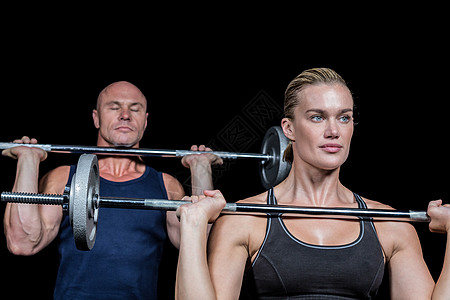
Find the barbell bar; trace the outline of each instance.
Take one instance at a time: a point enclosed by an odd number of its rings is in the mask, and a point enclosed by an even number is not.
[[[291,167],[290,163],[283,161],[282,156],[288,144],[288,140],[279,126],[272,126],[266,133],[263,139],[261,150],[262,153],[246,153],[219,151],[199,151],[181,150],[159,149],[115,147],[100,147],[94,146],[72,145],[42,144],[21,144],[0,142],[0,150],[21,146],[36,148],[40,148],[47,152],[60,153],[88,154],[105,155],[118,155],[137,156],[160,157],[183,157],[189,155],[196,155],[204,153],[208,153],[216,155],[224,159],[230,160],[239,159],[249,159],[260,160],[260,176],[263,187],[267,189],[279,183],[287,177]]]
[[[149,199],[137,198],[107,197],[99,197],[99,174],[97,156],[90,154],[82,154],[79,159],[76,172],[73,176],[72,182],[61,195],[5,192],[1,193],[1,201],[13,203],[61,205],[68,211],[70,221],[72,225],[76,247],[80,250],[90,250],[94,246],[96,235],[96,227],[98,222],[99,208],[117,208],[140,209],[173,211],[182,205],[191,202],[182,200]],[[363,218],[378,218],[385,220],[421,222],[429,222],[430,218],[425,211],[380,209],[368,209],[333,207],[307,207],[280,205],[250,204],[240,203],[227,203],[221,213],[228,214],[242,213],[251,214],[259,214],[278,215],[282,214],[336,216],[346,216]]]
[[[414,222],[429,222],[430,220],[425,211],[403,210],[379,209],[343,208],[335,207],[309,207],[281,205],[257,204],[231,203],[227,203],[221,213],[232,213],[269,214],[273,215],[284,214],[326,215],[332,216],[337,215],[351,216],[365,218],[381,218],[384,220],[393,219],[403,219]],[[95,199],[96,207],[109,208],[117,208],[158,210],[173,211],[177,210],[180,206],[192,202],[184,200],[174,200],[118,197],[100,197]],[[4,192],[1,195],[3,202],[10,202],[30,204],[44,204],[63,205],[64,195],[39,194]]]
[[[137,148],[123,148],[90,146],[76,145],[37,144],[26,144],[8,143],[2,142],[0,145],[1,150],[20,146],[24,146],[34,148],[40,148],[48,152],[59,153],[91,154],[102,155],[128,155],[133,156],[166,157],[182,157],[194,154],[211,153],[225,159],[243,159],[269,160],[273,158],[271,154],[255,153],[244,153],[220,151],[201,151],[181,150],[159,149]]]

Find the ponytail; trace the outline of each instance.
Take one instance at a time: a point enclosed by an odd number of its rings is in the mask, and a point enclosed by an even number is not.
[[[293,160],[293,150],[292,141],[290,140],[285,150],[284,149],[283,157],[283,161],[285,161],[291,164],[292,164]]]

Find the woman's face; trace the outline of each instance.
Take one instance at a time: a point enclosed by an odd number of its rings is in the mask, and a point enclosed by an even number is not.
[[[348,156],[354,128],[353,119],[353,99],[348,88],[340,84],[320,84],[307,86],[297,96],[299,100],[299,104],[295,109],[293,119],[284,118],[282,121],[282,126],[286,136],[290,139],[295,141],[293,144],[294,158],[294,162],[300,160],[314,167],[325,170],[333,170],[338,168],[344,163]]]

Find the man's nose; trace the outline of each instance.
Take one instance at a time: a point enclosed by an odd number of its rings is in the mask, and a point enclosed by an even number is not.
[[[119,118],[121,120],[130,120],[130,114],[128,110],[126,109],[125,109],[121,111]]]

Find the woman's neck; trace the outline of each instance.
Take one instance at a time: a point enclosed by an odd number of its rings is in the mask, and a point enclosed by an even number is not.
[[[330,206],[339,206],[354,201],[352,192],[342,185],[339,179],[340,168],[332,170],[322,170],[305,164],[301,165],[297,164],[293,164],[290,172],[285,181],[280,184],[282,195],[277,195],[278,202],[288,203],[295,205]]]

